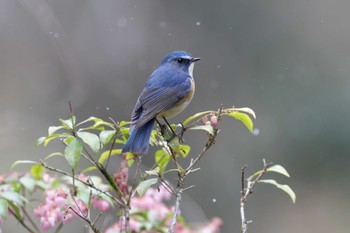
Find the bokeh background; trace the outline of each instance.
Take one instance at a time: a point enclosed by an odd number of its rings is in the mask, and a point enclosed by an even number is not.
[[[291,179],[270,175],[281,183],[288,183],[297,194],[297,203],[293,205],[287,195],[271,186],[259,185],[247,203],[247,216],[254,221],[250,226],[250,232],[282,232],[286,233],[305,232],[327,232],[348,233],[350,227],[349,144],[350,56],[350,2],[346,0],[276,0],[262,1],[252,0],[184,1],[106,0],[98,1],[76,0],[0,0],[0,139],[1,172],[6,173],[15,159],[39,160],[59,147],[54,144],[48,148],[34,148],[33,144],[37,138],[46,134],[48,126],[57,124],[57,118],[68,118],[68,100],[72,102],[75,114],[82,120],[92,115],[106,119],[128,120],[136,100],[147,78],[165,54],[173,50],[185,50],[204,59],[195,66],[196,95],[186,111],[171,121],[176,123],[197,112],[224,106],[252,107],[257,113],[255,125],[260,134],[252,136],[239,121],[223,119],[222,130],[215,145],[201,162],[201,170],[192,175],[188,182],[197,186],[187,191],[183,213],[193,221],[201,221],[217,216],[224,220],[223,232],[240,232],[239,200],[240,194],[240,168],[247,163],[247,172],[253,172],[261,168],[263,159],[283,165],[290,173]],[[198,132],[190,132],[185,139],[193,148],[193,154],[202,148],[204,137]],[[23,232],[22,227],[12,221],[3,223],[3,232]],[[152,163],[145,158],[145,168]]]

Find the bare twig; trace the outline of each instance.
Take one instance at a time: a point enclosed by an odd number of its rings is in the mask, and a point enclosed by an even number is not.
[[[26,209],[27,208],[22,207],[21,209],[26,217],[37,232],[39,232],[39,229],[33,220],[28,213]]]
[[[54,233],[60,233],[58,232],[62,229],[63,225],[63,224],[64,223],[60,222]]]
[[[184,187],[184,183],[187,176],[189,174],[193,172],[199,168],[194,169],[194,167],[200,160],[206,152],[210,149],[213,144],[215,144],[215,139],[219,131],[218,127],[213,127],[213,134],[208,134],[208,139],[204,147],[200,153],[193,159],[191,159],[191,161],[187,168],[184,170],[181,166],[176,159],[175,155],[173,150],[168,143],[168,148],[170,148],[171,154],[176,166],[178,174],[178,180],[175,195],[176,200],[175,201],[175,206],[173,214],[169,228],[168,233],[174,233],[174,231],[178,216],[180,209],[180,204],[182,197],[182,193],[187,189],[193,186],[191,186],[187,188]],[[218,115],[220,116],[222,111],[222,105],[218,111]],[[183,127],[182,131],[181,136],[187,128]]]
[[[28,226],[23,220],[24,219],[19,218],[15,212],[10,208],[8,208],[9,211],[17,220],[28,232],[32,233],[36,233],[36,231],[35,231]]]
[[[180,204],[182,197],[183,189],[181,188],[177,188],[176,194],[176,198],[174,211],[168,233],[174,233],[175,226],[177,221],[177,219],[180,209]]]
[[[66,211],[67,213],[70,210],[89,225],[89,226],[94,233],[100,233],[100,232],[94,225],[87,217],[82,214],[84,213],[80,213],[70,206],[69,206]]]
[[[109,190],[106,190],[104,191],[96,187],[92,184],[88,182],[86,182],[76,177],[74,178],[77,182],[78,181],[91,188],[92,188],[101,193],[103,193],[117,203],[121,205],[123,205],[122,204],[121,200],[120,200],[108,193],[106,192]],[[71,174],[61,170],[55,168],[48,165],[43,161],[41,159],[41,164],[47,169],[54,172],[71,177],[72,178],[73,178]]]
[[[266,163],[265,159],[263,159],[263,168],[255,177],[251,177],[251,179],[245,180],[245,170],[247,166],[247,165],[243,166],[241,169],[241,192],[240,205],[241,225],[241,233],[247,233],[248,225],[251,221],[246,220],[245,209],[245,204],[247,201],[248,196],[252,193],[255,186],[267,171],[267,169],[273,164],[271,163]],[[247,185],[245,185],[245,182],[247,182]]]

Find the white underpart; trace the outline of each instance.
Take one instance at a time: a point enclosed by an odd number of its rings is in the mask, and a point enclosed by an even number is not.
[[[195,62],[192,62],[189,67],[188,71],[191,77],[192,79],[193,77],[194,63]]]

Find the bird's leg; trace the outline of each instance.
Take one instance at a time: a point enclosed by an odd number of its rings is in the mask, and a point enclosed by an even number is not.
[[[182,137],[180,135],[176,134],[176,133],[172,128],[169,123],[164,116],[163,118],[162,116],[163,119],[166,123],[172,132],[173,134],[172,138],[168,141],[171,141],[174,137],[178,137],[180,142],[182,143],[183,141]]]
[[[160,128],[161,133],[163,136],[167,127],[165,124],[161,124],[156,117],[156,122],[157,122]]]

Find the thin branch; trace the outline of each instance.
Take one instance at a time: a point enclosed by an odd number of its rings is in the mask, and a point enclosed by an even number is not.
[[[23,220],[24,219],[19,218],[15,212],[10,208],[8,208],[9,211],[17,220],[28,232],[32,233],[36,233],[36,231],[35,231],[28,226]]]
[[[168,233],[174,233],[175,226],[177,221],[177,219],[180,209],[180,204],[182,197],[183,189],[181,188],[177,188],[176,194],[176,198],[174,212],[172,217],[171,222]]]
[[[92,188],[101,193],[103,193],[117,203],[121,205],[123,204],[122,202],[115,197],[108,193],[107,194],[107,190],[105,191],[102,190],[96,187],[92,184],[88,182],[86,182],[76,177],[75,176],[75,180],[80,182],[89,187]],[[54,172],[71,177],[72,178],[73,178],[72,175],[66,172],[55,168],[48,165],[43,161],[41,159],[41,164],[47,169]]]
[[[186,171],[186,175],[192,172],[193,171],[193,167],[198,163],[203,156],[215,142],[215,139],[217,135],[218,131],[218,129],[214,129],[214,135],[209,135],[208,141],[207,142],[205,146],[202,150],[200,154],[198,154],[196,158],[193,160],[191,160],[191,162],[189,166],[187,167]]]
[[[134,176],[132,180],[131,188],[129,194],[130,194],[128,199],[127,201],[127,205],[130,206],[130,202],[132,197],[134,196],[134,192],[136,192],[136,188],[138,183],[137,180],[137,176],[140,172],[141,175],[141,169],[142,155],[140,155],[137,157],[134,156],[135,161],[136,159],[137,165]]]
[[[56,227],[55,233],[59,233],[59,232],[62,228],[63,227],[63,223],[61,221],[60,223],[57,228]]]
[[[37,232],[38,232],[40,231],[36,224],[30,216],[27,211],[26,208],[22,207],[21,209],[26,217]]]
[[[115,133],[112,139],[112,143],[109,153],[109,155],[106,162],[105,169],[107,169],[109,162],[115,142],[118,136],[118,134],[120,131],[119,121],[118,123],[114,121],[114,119],[110,117],[109,119],[110,119],[115,127]]]
[[[251,221],[246,220],[245,209],[245,204],[247,201],[248,196],[252,193],[254,188],[258,182],[263,176],[267,171],[267,169],[273,164],[271,163],[266,163],[265,159],[263,159],[263,168],[259,174],[252,180],[249,179],[246,181],[244,175],[245,177],[245,170],[247,166],[245,164],[245,166],[241,168],[241,183],[242,181],[241,188],[241,192],[240,205],[241,225],[241,233],[247,233],[248,225]],[[247,183],[246,187],[244,182],[248,182]]]
[[[89,219],[82,215],[80,213],[70,206],[69,206],[66,211],[67,213],[70,210],[80,218],[87,223],[94,233],[100,233],[100,232],[92,223]]]

